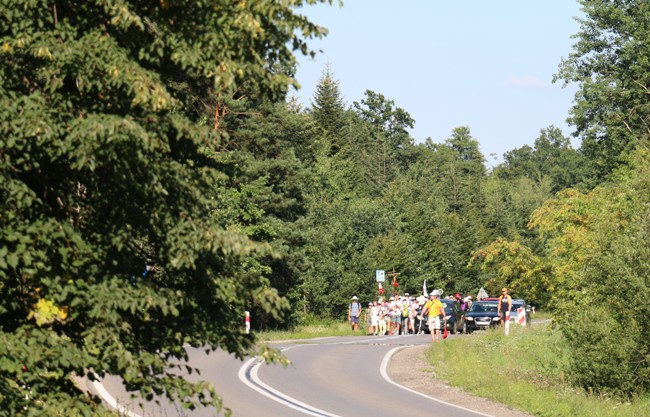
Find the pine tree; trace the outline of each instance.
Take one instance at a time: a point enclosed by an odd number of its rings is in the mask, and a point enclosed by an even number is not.
[[[327,64],[317,85],[314,93],[311,110],[311,113],[317,123],[332,137],[336,138],[345,122],[345,105],[340,93],[339,82],[334,77],[330,64]]]

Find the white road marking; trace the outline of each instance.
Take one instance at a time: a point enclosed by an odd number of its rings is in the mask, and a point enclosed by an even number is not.
[[[109,406],[118,411],[120,415],[124,415],[130,417],[142,417],[142,416],[129,410],[118,402],[104,387],[100,381],[96,380],[92,382],[94,387],[98,393],[104,400]]]
[[[238,373],[239,379],[245,384],[262,395],[295,410],[307,415],[322,417],[340,417],[302,402],[279,391],[274,389],[260,380],[258,376],[258,369],[264,363],[256,358],[251,358],[241,367]],[[249,366],[257,359],[257,363],[252,366],[248,373]]]
[[[436,402],[452,407],[466,411],[474,413],[480,416],[490,417],[494,417],[494,416],[486,414],[450,403],[441,400],[430,396],[420,392],[414,390],[404,386],[393,381],[388,374],[387,370],[388,364],[393,354],[402,349],[406,347],[402,346],[390,350],[384,357],[380,366],[380,373],[385,380],[391,384],[403,389],[414,394],[418,395]]]
[[[263,362],[256,357],[254,357],[245,362],[240,368],[238,372],[239,379],[247,386],[264,396],[295,410],[307,415],[322,417],[342,417],[322,410],[300,401],[275,389],[261,381],[258,375],[258,370]],[[386,381],[393,385],[412,393],[436,402],[455,408],[473,413],[479,416],[490,417],[494,416],[486,414],[447,402],[441,400],[411,389],[393,381],[388,374],[387,368],[391,358],[396,352],[410,346],[400,346],[390,350],[384,357],[380,366],[380,374]],[[104,387],[100,381],[93,381],[93,385],[101,397],[113,408],[123,415],[130,417],[144,417],[129,410],[118,402]],[[281,350],[284,351],[297,347],[312,346],[316,344],[305,344],[291,346]],[[331,343],[342,345],[360,343],[357,341]],[[382,341],[387,339],[388,337],[382,338],[373,338],[374,341]],[[256,364],[251,364],[256,361]]]

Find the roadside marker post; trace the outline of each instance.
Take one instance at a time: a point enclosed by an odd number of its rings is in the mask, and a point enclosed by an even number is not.
[[[525,308],[521,307],[517,309],[517,318],[518,324],[519,324],[524,327],[526,326],[526,313]]]
[[[249,311],[245,311],[245,328],[246,334],[249,334],[250,332],[250,313]]]

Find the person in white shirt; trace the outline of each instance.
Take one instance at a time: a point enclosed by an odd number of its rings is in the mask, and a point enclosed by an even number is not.
[[[377,336],[379,329],[379,307],[377,301],[374,301],[372,306],[371,309],[371,321],[372,333]]]
[[[378,333],[381,335],[385,335],[387,331],[387,319],[389,318],[388,313],[388,308],[387,304],[385,300],[382,300],[380,305],[379,308],[379,328]]]

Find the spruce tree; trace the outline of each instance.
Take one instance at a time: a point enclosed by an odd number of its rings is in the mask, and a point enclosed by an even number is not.
[[[335,79],[330,64],[327,64],[319,80],[314,93],[311,109],[311,113],[318,125],[333,136],[337,135],[344,123],[345,104],[341,95],[339,85],[339,81]]]

